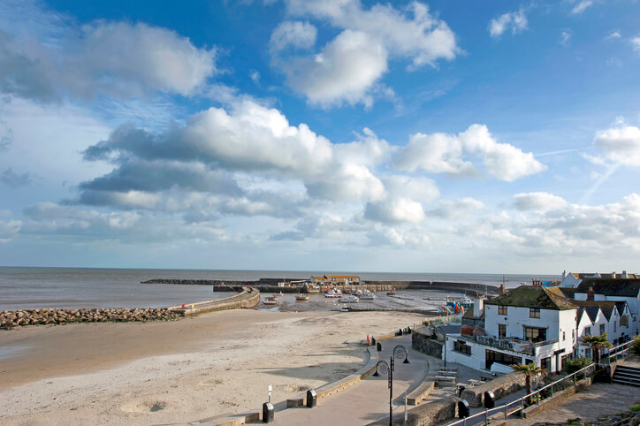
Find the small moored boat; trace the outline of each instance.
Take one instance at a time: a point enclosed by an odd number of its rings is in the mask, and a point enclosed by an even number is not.
[[[359,300],[357,296],[353,295],[349,295],[341,298],[339,300],[340,303],[357,303]]]
[[[309,296],[305,294],[296,294],[295,297],[296,301],[307,301],[309,300]]]

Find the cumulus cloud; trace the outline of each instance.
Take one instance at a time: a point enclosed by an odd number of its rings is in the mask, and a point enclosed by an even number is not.
[[[439,203],[436,209],[429,211],[429,215],[446,219],[458,219],[483,210],[486,209],[486,205],[481,201],[470,197],[466,197],[458,200],[445,200]]]
[[[360,103],[370,106],[373,102],[368,92],[372,86],[387,70],[387,51],[378,43],[370,39],[365,33],[356,31],[346,30],[324,47],[321,52],[313,57],[306,57],[298,58],[284,67],[290,85],[296,90],[305,94],[311,103],[327,107],[335,105],[340,105],[345,102],[352,105]]]
[[[563,208],[567,205],[566,201],[560,197],[544,192],[537,192],[533,193],[523,193],[514,195],[513,199],[513,203],[516,209],[523,211],[532,210],[545,211]]]
[[[456,135],[439,133],[428,135],[420,133],[410,136],[409,143],[397,153],[394,163],[398,169],[412,172],[419,170],[431,173],[446,173],[454,175],[473,175],[477,173],[476,167],[467,155],[477,156],[483,163],[489,174],[503,181],[511,181],[543,171],[546,167],[535,159],[532,153],[525,153],[521,150],[509,144],[498,143],[490,134],[487,127],[483,125],[474,124],[465,131]]]
[[[365,212],[365,218],[380,222],[396,223],[407,222],[416,224],[422,222],[425,216],[422,206],[419,202],[403,197],[392,197],[381,202],[373,203],[368,203]]]
[[[316,43],[317,31],[316,27],[307,22],[293,21],[285,21],[278,25],[278,26],[273,32],[270,39],[270,47],[273,53],[291,47],[293,48],[306,49],[313,47]]]
[[[375,4],[367,11],[359,0],[326,0],[315,2],[288,0],[286,4],[289,14],[295,16],[305,16],[328,23],[342,31],[317,53],[309,56],[279,57],[274,61],[287,75],[288,82],[293,88],[307,97],[310,103],[326,107],[336,105],[361,103],[369,107],[373,101],[370,93],[388,68],[388,60],[393,59],[407,59],[411,61],[410,70],[426,65],[434,65],[440,59],[453,60],[460,51],[456,44],[455,35],[444,21],[434,18],[426,5],[414,1],[402,12],[390,5]],[[283,23],[285,31],[278,27],[272,39],[281,40],[281,33],[289,34],[293,32],[291,24]],[[306,33],[305,40],[311,40],[310,33],[299,24],[294,31]],[[310,42],[304,42],[304,46],[309,46]],[[286,41],[292,37],[285,36]]]
[[[640,37],[633,37],[635,38],[631,38],[630,42],[631,42],[633,50],[637,52],[640,52]]]
[[[621,126],[597,132],[594,139],[595,146],[603,150],[605,154],[606,158],[614,162],[631,166],[640,166],[640,128],[632,126]]]
[[[630,252],[637,253],[640,240],[640,195],[634,194],[624,197],[621,201],[605,205],[591,206],[572,204],[550,194],[539,193],[537,194],[522,194],[513,202],[521,202],[523,207],[532,209],[519,211],[513,215],[505,212],[481,218],[460,228],[461,235],[478,245],[488,249],[498,243],[510,243],[509,250],[518,253],[528,253],[534,255],[551,254],[567,256],[596,256],[609,255],[614,251],[624,254]]]
[[[512,34],[517,34],[527,29],[528,23],[527,18],[523,9],[518,10],[520,11],[506,13],[498,17],[491,20],[488,27],[489,33],[491,37],[498,38],[505,32],[511,30]]]
[[[612,30],[605,38],[605,40],[613,40],[620,39],[622,36],[620,31],[618,30]]]
[[[6,243],[10,241],[20,230],[22,226],[22,221],[16,220],[0,220],[0,243]]]
[[[60,99],[67,95],[89,98],[99,94],[120,98],[129,98],[133,96],[146,96],[161,92],[188,96],[194,94],[204,86],[207,79],[216,73],[215,59],[216,49],[196,48],[188,38],[182,36],[171,30],[141,23],[133,24],[121,22],[96,21],[78,28],[66,28],[63,34],[46,34],[37,44],[24,35],[11,35],[0,31],[0,91],[24,98],[46,101]]]

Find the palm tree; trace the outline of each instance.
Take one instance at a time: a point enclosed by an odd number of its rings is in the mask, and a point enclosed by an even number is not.
[[[607,332],[599,336],[595,335],[586,335],[583,339],[583,343],[589,346],[593,353],[593,358],[595,363],[600,364],[601,350],[605,348],[611,348],[612,346],[608,341]]]
[[[535,363],[526,365],[524,364],[519,364],[511,365],[512,368],[517,372],[523,373],[525,376],[525,386],[526,394],[529,395],[532,391],[532,386],[531,379],[538,374],[542,373],[546,373],[546,370],[541,368],[537,367]],[[527,397],[527,404],[531,405],[531,397]]]

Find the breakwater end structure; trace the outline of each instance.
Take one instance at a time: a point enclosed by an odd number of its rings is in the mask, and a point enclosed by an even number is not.
[[[0,328],[5,329],[12,329],[19,326],[36,325],[62,324],[88,322],[135,322],[158,321],[170,321],[182,319],[183,315],[165,308],[99,308],[95,309],[39,309],[12,311],[4,311],[0,312]]]
[[[358,285],[340,284],[331,285],[332,287],[342,290],[356,288],[367,289],[373,291],[387,291],[392,289],[401,290],[435,290],[453,292],[469,295],[482,294],[499,295],[499,286],[475,283],[444,282],[438,281],[367,281]],[[241,291],[243,287],[257,288],[262,292],[272,292],[295,293],[305,290],[299,286],[282,286],[278,284],[290,281],[297,281],[301,279],[291,278],[262,278],[256,281],[232,281],[200,279],[196,280],[178,279],[165,279],[159,278],[141,282],[144,284],[202,285],[208,285],[213,286],[213,291],[228,292]],[[322,285],[321,290],[326,289]]]
[[[253,308],[260,303],[260,293],[257,288],[243,287],[238,290],[238,294],[224,298],[190,304],[186,304],[178,306],[169,307],[168,310],[183,315],[193,315],[201,313],[209,312],[232,309]]]

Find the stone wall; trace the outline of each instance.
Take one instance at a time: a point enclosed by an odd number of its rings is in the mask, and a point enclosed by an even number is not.
[[[408,411],[408,416],[406,425],[413,426],[434,426],[456,417],[458,413],[457,404],[460,399],[454,396],[450,396],[419,406]],[[404,415],[396,414],[394,416],[393,425],[404,426]],[[390,424],[386,421],[381,421],[369,424],[372,425],[381,426]]]
[[[442,359],[443,343],[436,340],[429,338],[426,331],[426,327],[422,327],[417,329],[413,330],[412,335],[412,348],[435,358]]]
[[[146,309],[136,308],[129,309],[121,308],[99,308],[97,309],[40,309],[13,311],[4,311],[0,312],[0,328],[7,329],[12,329],[19,326],[35,325],[62,324],[84,322],[132,322],[137,321],[142,322],[164,320],[164,321],[181,319],[182,315],[164,308],[150,308]]]
[[[184,315],[190,315],[207,312],[231,309],[246,308],[252,308],[260,303],[260,293],[258,289],[245,287],[238,294],[225,298],[191,304],[170,307],[169,310]]]
[[[493,391],[496,400],[502,398],[523,388],[525,384],[525,376],[521,373],[513,372],[480,385],[474,387],[470,387],[464,390],[461,395],[461,399],[467,400],[471,407],[479,407],[484,405],[484,393],[487,391]]]

